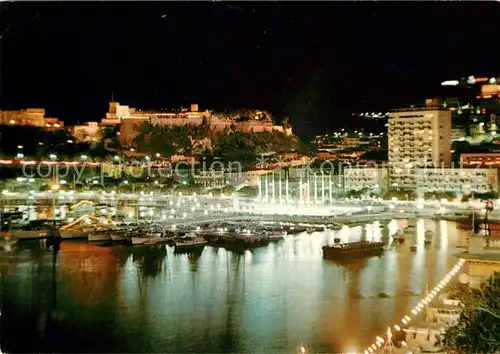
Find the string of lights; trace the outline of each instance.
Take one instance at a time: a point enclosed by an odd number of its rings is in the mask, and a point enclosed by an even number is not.
[[[460,259],[455,265],[437,285],[428,293],[426,297],[420,300],[411,311],[411,315],[407,314],[401,318],[400,323],[402,324],[395,324],[392,328],[398,332],[402,331],[401,325],[404,326],[408,324],[412,320],[412,316],[416,316],[424,309],[427,304],[431,302],[434,297],[443,289],[462,267],[465,262],[465,259]],[[377,336],[374,342],[362,353],[367,354],[371,354],[376,352],[380,348],[381,348],[385,341],[381,336]],[[392,335],[388,336],[388,340],[390,341]],[[403,341],[402,344],[404,346],[407,344]]]

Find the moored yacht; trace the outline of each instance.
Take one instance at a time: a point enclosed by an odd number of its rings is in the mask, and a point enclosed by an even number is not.
[[[202,247],[206,245],[207,241],[202,237],[196,235],[196,234],[192,233],[188,233],[188,234],[181,239],[180,239],[175,242],[175,246],[176,250],[189,248]]]
[[[349,258],[356,256],[361,256],[380,255],[383,253],[385,245],[381,242],[359,241],[360,242],[344,243],[346,244],[339,243],[329,246],[322,246],[324,258],[328,258],[335,259],[348,257]]]
[[[402,243],[404,243],[406,239],[406,238],[405,234],[403,230],[399,229],[395,234],[391,235],[392,239],[397,242]]]
[[[88,241],[91,242],[101,242],[110,241],[111,239],[110,234],[106,232],[102,231],[96,231],[98,232],[93,232],[88,234]]]
[[[111,232],[110,235],[112,241],[115,242],[125,242],[129,241],[129,238],[128,238],[126,233],[124,232]]]
[[[337,231],[341,230],[344,226],[343,224],[337,223],[333,223],[335,224],[330,224],[329,227],[330,228],[335,231]]]
[[[278,232],[280,231],[276,232],[272,232],[267,234],[267,239],[270,241],[280,241],[284,239],[284,236],[288,235],[286,231],[282,232]]]
[[[54,220],[32,220],[28,225],[23,227],[19,229],[14,229],[10,230],[10,234],[17,239],[21,240],[26,239],[38,239],[45,238],[50,236],[51,230],[54,226]]]
[[[89,234],[96,230],[93,228],[81,228],[83,229],[63,230],[59,230],[60,235],[62,239],[87,239]]]
[[[426,244],[427,245],[432,243],[433,233],[432,231],[428,230],[426,232],[425,230],[424,240],[424,244]]]

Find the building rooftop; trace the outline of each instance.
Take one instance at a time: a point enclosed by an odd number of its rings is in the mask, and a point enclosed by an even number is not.
[[[449,111],[449,109],[442,106],[420,106],[418,107],[413,107],[405,108],[393,109],[389,111],[393,113],[402,112],[410,112],[429,111]]]

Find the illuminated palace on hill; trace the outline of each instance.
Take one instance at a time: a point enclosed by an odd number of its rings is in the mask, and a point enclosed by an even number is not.
[[[291,128],[284,129],[282,125],[275,125],[269,112],[257,110],[244,110],[231,113],[218,113],[208,110],[200,111],[197,104],[191,104],[190,109],[182,108],[177,111],[144,111],[114,102],[109,102],[109,112],[106,113],[106,118],[101,120],[101,125],[120,125],[120,139],[123,144],[130,144],[137,133],[138,125],[144,122],[148,122],[156,126],[166,126],[199,125],[205,122],[211,125],[214,130],[223,130],[234,125],[237,131],[248,132],[280,131],[290,135],[292,134]]]
[[[26,108],[28,109],[16,110],[0,110],[0,125],[23,126],[31,126],[49,128],[53,128],[58,129],[64,126],[63,122],[56,118],[45,117],[45,108]]]

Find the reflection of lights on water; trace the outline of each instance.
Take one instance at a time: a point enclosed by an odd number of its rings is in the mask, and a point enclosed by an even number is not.
[[[448,224],[446,221],[442,220],[440,222],[440,249],[446,252],[448,248]]]
[[[388,230],[389,236],[395,235],[399,228],[398,221],[394,219],[392,219],[387,226],[389,231]]]
[[[416,225],[416,239],[415,241],[417,245],[423,244],[424,240],[425,230],[425,223],[423,219],[418,219]]]
[[[358,353],[358,352],[354,347],[350,346],[347,350],[346,353]]]
[[[244,255],[245,264],[248,265],[250,265],[252,262],[253,255],[251,251],[247,250],[245,250]]]

